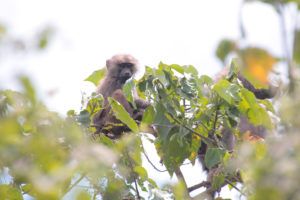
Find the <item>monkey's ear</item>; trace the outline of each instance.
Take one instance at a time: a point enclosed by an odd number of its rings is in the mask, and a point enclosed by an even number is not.
[[[111,61],[112,63],[111,59],[107,59],[109,60],[106,60],[106,66],[108,69],[111,65]]]

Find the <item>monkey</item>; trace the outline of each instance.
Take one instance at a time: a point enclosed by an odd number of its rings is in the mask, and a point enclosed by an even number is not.
[[[150,104],[144,100],[139,98],[136,91],[133,91],[134,97],[134,102],[137,108],[134,108],[132,104],[128,102],[122,90],[122,88],[127,80],[133,77],[137,70],[139,66],[138,60],[132,56],[128,54],[118,54],[107,60],[106,63],[107,72],[104,78],[97,87],[96,92],[97,94],[101,94],[104,98],[103,109],[96,113],[93,119],[94,124],[96,128],[96,134],[102,132],[106,135],[112,139],[119,138],[123,132],[127,132],[131,130],[127,126],[123,124],[113,115],[111,111],[111,107],[109,106],[108,97],[112,98],[119,102],[134,120],[141,121],[143,112],[148,106]]]

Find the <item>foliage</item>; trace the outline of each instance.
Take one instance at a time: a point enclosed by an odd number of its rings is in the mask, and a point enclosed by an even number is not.
[[[146,67],[146,72],[143,78],[137,82],[131,80],[126,83],[123,89],[126,98],[134,107],[132,89],[136,86],[139,94],[151,102],[151,106],[146,109],[141,122],[135,122],[119,103],[110,97],[109,101],[112,111],[119,120],[133,131],[117,140],[112,140],[102,134],[96,135],[92,117],[103,109],[103,96],[93,94],[82,102],[84,108],[80,111],[70,110],[65,118],[56,113],[49,111],[36,96],[35,88],[27,77],[20,77],[20,84],[24,87],[22,92],[7,90],[0,91],[0,134],[2,135],[0,143],[0,199],[24,199],[26,195],[39,199],[159,199],[190,199],[184,177],[179,177],[178,171],[186,160],[195,165],[199,148],[207,147],[202,164],[214,173],[207,175],[215,192],[226,186],[236,189],[249,199],[299,199],[300,194],[298,188],[300,177],[298,176],[300,151],[299,137],[297,133],[300,127],[298,111],[300,95],[287,96],[281,99],[279,110],[281,118],[280,129],[273,129],[278,125],[273,123],[274,108],[269,100],[259,100],[237,80],[238,73],[242,73],[256,86],[265,88],[268,84],[268,76],[279,59],[264,49],[257,47],[241,47],[238,41],[226,39],[221,41],[216,51],[217,57],[225,64],[232,54],[240,57],[239,62],[234,62],[225,76],[216,81],[205,75],[199,76],[197,70],[192,65],[182,66],[176,64],[168,65],[161,62],[157,68]],[[153,143],[162,162],[171,176],[176,174],[180,180],[177,184],[161,187],[148,176],[147,169],[143,167],[142,156],[144,152],[143,142],[146,138]],[[287,136],[274,137],[265,141],[252,137],[249,131],[244,132],[239,126],[242,117],[246,118],[251,125],[263,127],[270,132],[286,132]],[[34,48],[44,49],[53,35],[53,28],[47,27],[37,35]],[[299,0],[260,0],[276,8],[277,13],[282,14],[282,5],[295,4],[300,8]],[[299,65],[299,30],[295,29],[293,43],[293,62]],[[105,70],[98,70],[85,79],[96,85],[105,74]],[[237,140],[233,150],[222,135],[225,129],[234,134]],[[7,35],[8,31],[5,25],[0,24],[0,43],[8,39]],[[13,39],[7,43],[17,44],[17,48],[27,48],[27,43]],[[155,129],[154,140],[140,133]],[[243,184],[240,188],[235,187],[242,177]],[[199,200],[207,194],[205,192],[197,195]]]
[[[7,191],[21,199],[24,193],[39,199],[60,199],[81,181],[90,188],[90,190],[76,194],[88,198],[100,196],[104,199],[115,199],[134,198],[141,191],[150,192],[155,190],[162,194],[164,189],[159,189],[154,181],[148,177],[146,169],[142,166],[141,153],[143,152],[142,135],[138,133],[139,127],[119,103],[112,99],[109,100],[113,111],[118,118],[132,129],[134,133],[115,142],[102,135],[98,136],[93,135],[94,129],[92,119],[95,114],[102,109],[102,97],[92,95],[84,104],[86,108],[78,113],[74,110],[68,111],[68,116],[65,120],[55,113],[48,111],[45,107],[36,97],[34,89],[26,77],[21,77],[20,81],[24,87],[24,92],[1,91],[0,112],[1,116],[0,131],[3,136],[0,144],[1,168],[9,170],[10,181],[2,183],[2,194],[7,196]],[[151,124],[155,126],[157,131],[157,137],[152,142],[171,176],[187,159],[194,163],[202,141],[210,147],[205,156],[205,163],[208,168],[218,167],[223,177],[234,176],[233,170],[225,170],[228,163],[232,156],[219,136],[223,128],[230,128],[241,140],[243,133],[238,132],[237,125],[240,116],[244,115],[254,124],[272,128],[268,114],[259,101],[237,81],[237,69],[234,64],[228,77],[215,83],[207,76],[199,76],[193,66],[168,65],[160,63],[157,69],[147,67],[145,76],[138,83],[139,92],[143,92],[147,98],[151,100],[152,106],[148,107],[143,117],[142,124]],[[225,185],[225,179],[215,179],[219,188]],[[175,197],[182,194],[174,193]]]

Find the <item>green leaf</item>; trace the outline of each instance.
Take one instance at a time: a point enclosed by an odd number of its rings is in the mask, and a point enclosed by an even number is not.
[[[53,35],[54,33],[54,31],[52,27],[47,27],[39,33],[38,44],[38,48],[40,49],[44,49],[48,46],[49,42],[49,41]]]
[[[155,118],[155,111],[152,105],[151,105],[149,106],[145,109],[145,110],[143,114],[143,117],[142,122],[146,124],[152,124]]]
[[[178,127],[174,127],[169,133],[165,140],[161,141],[163,157],[162,158],[165,165],[170,175],[172,175],[174,172],[183,162],[186,159],[190,156],[190,145],[188,139],[184,137],[182,138],[179,132]]]
[[[130,80],[126,81],[126,82],[123,87],[122,90],[123,90],[123,94],[124,94],[127,100],[127,101],[131,103],[136,110],[136,106],[134,100],[134,95],[133,93],[135,86],[133,79],[131,78]]]
[[[238,74],[239,68],[237,62],[238,64],[238,60],[235,58],[236,59],[232,59],[230,66],[229,72],[228,75],[228,79],[230,79]]]
[[[141,166],[135,166],[133,170],[135,171],[133,172],[136,172],[142,180],[146,180],[148,177],[148,176],[147,172],[145,168]]]
[[[240,89],[238,85],[233,84],[226,80],[220,80],[214,85],[213,90],[217,92],[217,94],[231,105],[235,104],[236,103],[240,100],[239,93]]]
[[[86,110],[82,110],[84,111],[81,111],[77,117],[77,121],[83,125],[85,126],[89,126],[90,122],[91,122],[90,117],[90,113]]]
[[[78,195],[77,193],[76,200],[91,200],[92,199],[90,194],[86,191],[81,191]]]
[[[106,69],[104,68],[99,70],[94,71],[91,75],[87,77],[84,81],[87,81],[93,83],[96,87],[99,84],[100,80],[104,77],[106,73]]]
[[[170,67],[181,74],[183,74],[185,70],[184,71],[184,67],[181,66],[176,64],[173,64],[168,67]]]
[[[225,39],[221,41],[220,42],[217,48],[216,52],[216,56],[223,62],[225,62],[225,60],[229,54],[235,50],[236,48],[236,44],[233,40],[227,39]]]
[[[29,98],[29,100],[33,103],[37,102],[36,101],[36,97],[35,90],[32,85],[28,77],[23,76],[19,78],[21,79],[20,80],[24,89],[24,92],[27,98]]]
[[[75,110],[70,110],[68,111],[67,112],[67,116],[70,117],[74,117],[76,114]]]
[[[293,54],[293,58],[295,61],[296,62],[300,65],[300,30],[297,30],[295,33],[294,37]]]
[[[190,65],[189,65],[185,66],[185,67],[184,71],[185,69],[185,73],[190,74],[196,76],[198,75],[198,71],[197,70],[194,66]]]
[[[213,79],[208,76],[206,75],[201,75],[199,79],[201,84],[205,84],[209,86],[213,84],[215,82],[212,80]]]
[[[129,114],[120,103],[112,98],[108,98],[109,102],[114,113],[116,118],[118,119],[129,127],[134,133],[138,133],[139,131],[138,125],[136,123],[131,117]]]
[[[206,152],[204,161],[206,166],[206,167],[211,168],[218,164],[222,161],[224,154],[225,156],[225,151],[221,149],[217,148],[208,148],[207,152]]]
[[[212,186],[214,189],[218,189],[222,187],[224,183],[225,179],[225,178],[224,174],[215,174],[217,175],[213,176]]]
[[[102,95],[100,94],[96,96],[89,100],[87,105],[86,109],[90,114],[91,118],[92,117],[102,109],[103,109],[102,106],[104,100]]]
[[[242,99],[238,106],[240,111],[246,115],[251,123],[254,125],[262,125],[269,129],[272,129],[273,127],[272,121],[271,121],[270,117],[265,109],[259,105],[253,93],[244,88],[241,89]]]
[[[15,188],[10,185],[7,185],[4,184],[0,185],[0,195],[1,199],[6,200],[23,200],[23,198],[21,192],[19,190]]]

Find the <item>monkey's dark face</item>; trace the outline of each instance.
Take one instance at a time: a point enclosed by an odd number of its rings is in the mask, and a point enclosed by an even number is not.
[[[133,63],[123,62],[125,63],[120,63],[116,64],[113,66],[109,66],[108,69],[109,74],[110,72],[111,77],[115,78],[123,84],[124,83],[129,79],[132,77],[135,72],[135,65]]]
[[[122,81],[120,82],[124,83],[133,76],[133,71],[134,65],[131,63],[122,63],[118,64],[118,66],[119,71],[118,78]]]

